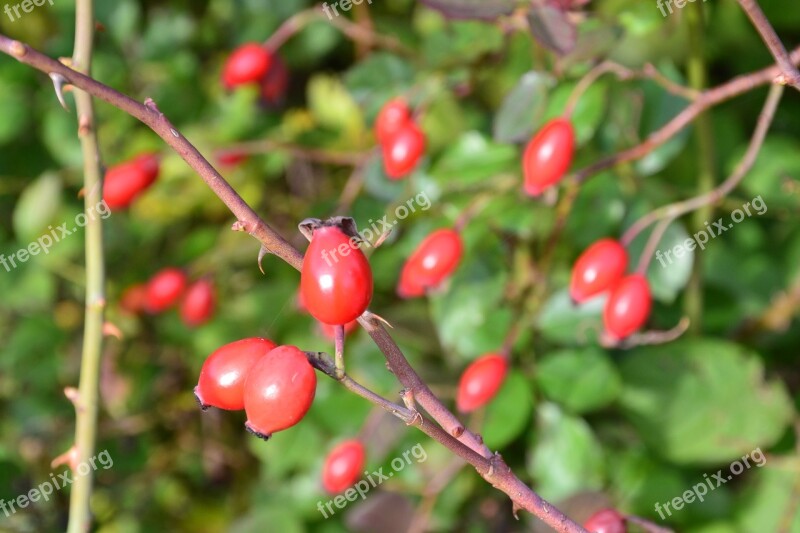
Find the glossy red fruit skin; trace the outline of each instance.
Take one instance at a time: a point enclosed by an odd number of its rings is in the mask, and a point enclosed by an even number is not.
[[[644,276],[636,274],[622,278],[612,289],[606,302],[603,314],[603,319],[606,330],[615,338],[620,339],[627,337],[642,327],[648,319],[652,308],[652,298],[649,284]]]
[[[204,410],[211,406],[226,410],[244,410],[244,389],[246,380],[250,370],[256,362],[276,348],[275,342],[262,338],[247,338],[221,346],[207,358],[203,365],[195,392],[198,401]]]
[[[159,172],[159,160],[155,154],[143,154],[131,160],[111,167],[106,171],[103,187],[103,199],[110,209],[123,209],[127,207],[145,190],[157,179]]]
[[[363,444],[358,440],[348,440],[341,443],[330,452],[325,461],[322,479],[324,489],[331,494],[337,494],[343,492],[354,484],[360,479],[365,462],[366,453]]]
[[[570,295],[574,302],[581,303],[605,291],[615,285],[624,276],[628,263],[628,253],[619,241],[606,238],[597,241],[583,252],[574,265],[570,285]]]
[[[342,325],[357,319],[367,308],[373,295],[373,277],[369,262],[359,248],[351,246],[350,238],[337,226],[321,226],[314,231],[303,262],[300,288],[302,299],[309,313],[321,322],[331,325]]]
[[[626,527],[624,517],[614,509],[604,509],[597,512],[586,521],[583,527],[590,533],[626,533]]]
[[[424,239],[404,264],[397,289],[398,295],[403,298],[410,298],[423,296],[427,289],[435,288],[456,270],[463,255],[463,243],[459,232],[453,229],[443,228],[434,231]]]
[[[388,142],[411,121],[411,111],[406,101],[401,98],[396,98],[387,102],[380,111],[376,119],[375,126],[375,134],[379,143],[383,145]]]
[[[214,315],[216,304],[216,291],[213,283],[208,280],[198,280],[188,288],[181,304],[180,313],[182,319],[185,324],[191,327],[197,327],[209,321]]]
[[[183,294],[186,288],[187,282],[187,278],[185,274],[182,270],[175,268],[165,268],[154,275],[147,284],[147,311],[151,313],[158,313],[164,311],[176,304]]]
[[[304,353],[294,346],[279,346],[257,361],[249,372],[245,383],[244,396],[244,405],[247,416],[246,428],[261,438],[268,438],[274,432],[284,430],[298,423],[305,415],[313,403],[316,387],[316,374]]]
[[[559,182],[568,171],[574,155],[575,135],[571,122],[567,119],[557,118],[545,125],[531,140],[528,144],[523,155],[524,189],[527,194],[534,197],[539,196],[543,191]]]
[[[248,43],[239,47],[233,51],[227,60],[223,68],[222,77],[222,82],[226,89],[230,90],[238,86],[250,83],[259,83],[267,73],[272,63],[273,58],[271,53],[257,43]]]
[[[389,178],[395,180],[404,178],[414,170],[424,153],[426,145],[426,136],[414,122],[409,121],[383,144],[383,150],[384,170]]]
[[[508,365],[506,358],[500,354],[489,353],[472,362],[466,369],[461,377],[458,388],[456,404],[459,411],[465,413],[471,412],[489,403],[495,396],[500,389],[507,373]]]
[[[146,284],[140,283],[131,286],[124,290],[120,298],[120,308],[124,311],[131,314],[138,314],[143,312],[146,310],[147,298],[147,288]]]

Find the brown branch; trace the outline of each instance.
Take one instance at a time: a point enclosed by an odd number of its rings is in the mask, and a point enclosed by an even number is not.
[[[783,78],[781,81],[799,90],[800,90],[800,74],[793,61],[777,34],[760,7],[756,0],[738,0],[739,4],[748,16],[766,44],[770,52],[775,59],[782,72]]]
[[[782,85],[774,84],[771,88],[766,101],[758,119],[757,125],[744,156],[730,176],[716,188],[702,195],[686,200],[664,206],[649,213],[638,220],[626,231],[621,240],[624,245],[629,245],[640,232],[654,222],[659,220],[670,221],[703,206],[715,204],[732,191],[742,180],[750,170],[755,162],[770,126],[784,90]]]
[[[368,312],[358,319],[384,354],[391,369],[402,384],[441,427],[419,419],[414,425],[468,462],[493,486],[508,495],[517,507],[529,511],[555,530],[564,533],[586,532],[581,526],[572,521],[517,478],[499,455],[490,453],[479,437],[469,432],[432,392],[410,365],[403,354],[375,316]],[[187,139],[180,134],[149,98],[143,105],[99,82],[79,73],[19,42],[0,34],[0,51],[43,72],[60,74],[72,85],[126,112],[149,127],[180,155],[201,177],[238,219],[239,225],[260,241],[265,248],[298,270],[302,267],[303,255],[261,219]]]
[[[707,109],[756,88],[773,82],[782,75],[782,69],[778,66],[773,66],[745,75],[737,77],[730,81],[717,87],[704,91],[699,97],[659,130],[655,131],[643,142],[636,146],[600,160],[574,173],[575,179],[581,183],[600,171],[622,163],[640,159],[660,146],[677,134],[697,117]],[[791,53],[790,57],[792,64],[800,64],[800,46]]]

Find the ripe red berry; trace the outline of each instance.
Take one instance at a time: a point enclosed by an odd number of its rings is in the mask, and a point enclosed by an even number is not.
[[[413,171],[425,151],[426,139],[425,135],[414,122],[410,121],[403,126],[383,144],[383,155],[385,172],[390,179],[401,179]]]
[[[463,244],[460,234],[456,230],[447,228],[436,230],[426,237],[406,261],[402,270],[397,290],[399,296],[406,298],[416,297],[424,295],[426,290],[438,286],[455,271],[463,254]]]
[[[195,394],[201,406],[204,410],[211,406],[227,410],[239,410],[244,409],[244,387],[249,372],[256,362],[277,347],[271,340],[260,338],[247,338],[224,345],[211,354],[203,364]]]
[[[507,373],[508,365],[506,358],[499,354],[491,353],[480,357],[469,365],[462,375],[459,383],[456,402],[458,410],[465,413],[473,411],[489,403],[499,391]]]
[[[628,262],[628,255],[625,249],[618,241],[611,239],[602,239],[595,242],[580,255],[573,268],[570,289],[571,298],[578,304],[614,286],[624,275]]]
[[[216,159],[219,165],[224,167],[231,168],[238,166],[248,159],[248,154],[240,151],[232,150],[222,150],[216,153]]]
[[[390,141],[399,131],[411,121],[411,111],[404,99],[399,98],[395,98],[384,105],[377,116],[375,124],[375,134],[379,143],[383,145]]]
[[[224,66],[222,74],[222,80],[225,88],[229,90],[241,85],[251,83],[258,83],[263,79],[270,67],[272,62],[272,54],[264,48],[259,43],[249,43],[241,46],[232,52]]]
[[[103,199],[110,209],[120,209],[128,207],[133,201],[157,179],[159,172],[159,160],[155,154],[143,154],[131,160],[110,167],[106,173],[103,186]]]
[[[334,325],[343,325],[356,319],[367,309],[373,294],[373,278],[369,263],[363,253],[339,227],[332,225],[323,225],[314,230],[311,242],[306,252],[301,273],[301,283],[300,288],[302,299],[310,314],[323,323]]]
[[[639,274],[633,274],[622,279],[612,289],[606,302],[603,314],[603,320],[607,331],[618,340],[624,338],[635,332],[645,324],[649,317],[652,305],[652,300],[649,285],[645,277]]]
[[[147,290],[146,285],[142,283],[133,285],[124,290],[120,298],[120,306],[122,310],[132,314],[138,314],[146,310],[147,296]]]
[[[347,440],[334,448],[327,457],[323,469],[323,487],[331,494],[341,493],[356,483],[361,476],[365,461],[365,448],[359,440]]]
[[[214,285],[210,280],[199,280],[190,286],[187,291],[181,304],[180,314],[183,321],[188,326],[195,327],[203,324],[210,320],[214,313],[216,304],[216,297]]]
[[[603,509],[591,516],[585,523],[583,527],[590,533],[626,533],[626,527],[624,517],[614,509]]]
[[[531,196],[538,196],[546,189],[558,183],[570,168],[574,152],[575,134],[569,119],[557,118],[545,125],[532,139],[526,147],[523,158],[524,184],[526,193]]]
[[[304,353],[294,346],[279,346],[257,361],[249,371],[244,390],[244,405],[247,416],[246,428],[262,438],[268,438],[272,433],[286,429],[298,423],[305,415],[313,402],[316,386],[316,375],[314,369],[308,361]]]
[[[148,311],[152,313],[158,313],[163,311],[174,305],[180,298],[184,292],[187,282],[186,274],[182,270],[175,268],[166,268],[155,274],[150,280],[147,285],[147,301],[146,306]]]

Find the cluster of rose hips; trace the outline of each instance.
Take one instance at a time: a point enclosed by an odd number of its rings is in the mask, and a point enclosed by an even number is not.
[[[606,331],[616,339],[623,339],[639,330],[648,320],[652,306],[652,299],[649,285],[645,277],[639,273],[624,275],[628,264],[628,255],[623,245],[614,239],[601,239],[593,244],[583,252],[574,265],[570,285],[570,295],[574,302],[580,303],[604,293],[608,293],[603,312],[603,320]]]
[[[382,149],[384,168],[386,175],[390,178],[396,180],[404,178],[412,172],[424,154],[426,143],[426,136],[414,120],[411,110],[405,100],[401,98],[396,98],[385,104],[380,111],[375,121],[375,135]]]
[[[127,207],[157,180],[160,170],[160,164],[158,156],[152,153],[144,153],[130,160],[111,167],[106,171],[103,187],[103,199],[110,209],[123,209]]]
[[[283,101],[288,85],[288,69],[280,57],[258,43],[247,43],[235,49],[227,59],[222,72],[222,82],[226,90],[232,90],[240,86],[254,85],[259,87],[262,102],[269,105],[278,105]]]
[[[216,305],[216,292],[213,283],[207,279],[200,279],[190,284],[186,274],[179,268],[165,268],[155,274],[147,283],[137,284],[127,288],[121,296],[120,305],[122,309],[134,314],[145,312],[151,314],[158,314],[166,311],[180,303],[180,315],[183,322],[189,327],[197,327],[207,322],[213,317]]]

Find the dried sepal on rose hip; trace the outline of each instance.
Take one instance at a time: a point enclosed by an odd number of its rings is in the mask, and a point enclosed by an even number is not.
[[[327,456],[323,468],[322,481],[324,489],[331,494],[337,494],[342,492],[353,485],[360,479],[365,462],[366,453],[364,446],[360,440],[352,439],[343,442],[336,446]]]
[[[257,361],[253,367],[248,371],[244,389],[244,406],[247,417],[246,427],[248,431],[261,438],[267,439],[275,432],[287,429],[298,423],[306,414],[312,405],[316,390],[316,374],[305,353],[293,346],[279,346]]]
[[[300,224],[300,230],[310,240],[301,271],[300,291],[304,305],[310,314],[322,323],[332,325],[344,325],[360,317],[366,310],[371,300],[373,291],[373,278],[371,268],[367,259],[359,247],[360,241],[353,218],[337,217],[324,222],[317,219],[307,219]]]
[[[248,373],[258,360],[276,348],[276,344],[268,339],[254,337],[242,339],[225,345],[217,349],[206,359],[201,370],[197,387],[194,394],[204,411],[209,407],[215,407],[226,410],[239,410],[244,409],[244,388]]]

